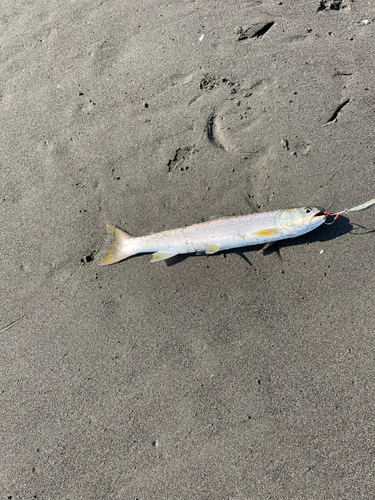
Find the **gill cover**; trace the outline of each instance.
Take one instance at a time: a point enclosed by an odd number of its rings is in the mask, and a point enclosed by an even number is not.
[[[327,216],[323,211],[316,207],[312,206],[308,207],[304,207],[291,209],[283,211],[280,216],[279,221],[280,226],[285,229],[292,232],[293,236],[290,237],[301,235],[313,230],[321,225],[326,220]]]

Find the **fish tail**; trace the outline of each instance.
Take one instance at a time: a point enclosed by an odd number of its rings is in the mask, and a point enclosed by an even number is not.
[[[126,242],[135,238],[124,231],[108,224],[106,226],[106,246],[103,254],[100,261],[100,265],[104,266],[113,264],[127,258],[136,253],[136,252],[128,250],[126,247]]]

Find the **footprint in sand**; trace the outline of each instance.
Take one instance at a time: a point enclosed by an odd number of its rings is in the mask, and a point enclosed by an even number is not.
[[[350,4],[342,0],[321,0],[317,10],[317,12],[327,10],[337,10],[335,11],[342,10],[350,11]]]
[[[220,107],[214,108],[206,120],[205,133],[210,143],[228,152],[237,152],[241,154],[254,154],[266,149],[266,144],[260,133],[262,120],[266,119],[266,110],[261,101],[261,94],[267,91],[268,82],[265,80],[258,80],[254,82],[249,82],[245,81],[243,86],[235,82],[229,82],[224,78],[220,80],[227,85],[228,92]]]
[[[196,151],[196,150],[193,144],[192,146],[188,146],[180,148],[176,150],[174,157],[169,160],[167,165],[168,167],[168,171],[171,172],[177,170],[184,171],[190,169],[188,164],[191,157]]]

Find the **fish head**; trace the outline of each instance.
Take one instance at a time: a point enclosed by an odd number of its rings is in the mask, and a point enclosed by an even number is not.
[[[296,233],[301,234],[308,232],[316,228],[322,224],[327,218],[327,214],[323,210],[313,206],[304,207],[285,210],[281,213],[279,222],[281,226],[287,229],[294,229]]]

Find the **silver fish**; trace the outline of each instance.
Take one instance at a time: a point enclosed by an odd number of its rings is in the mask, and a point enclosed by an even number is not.
[[[151,263],[167,259],[179,254],[194,253],[213,254],[222,250],[254,245],[266,244],[266,248],[274,242],[284,239],[297,237],[313,230],[319,226],[326,220],[328,213],[314,207],[303,207],[242,216],[217,219],[181,228],[161,232],[141,237],[133,237],[120,229],[107,224],[106,228],[107,236],[106,247],[100,262],[102,266],[109,265],[140,253],[153,253]]]

